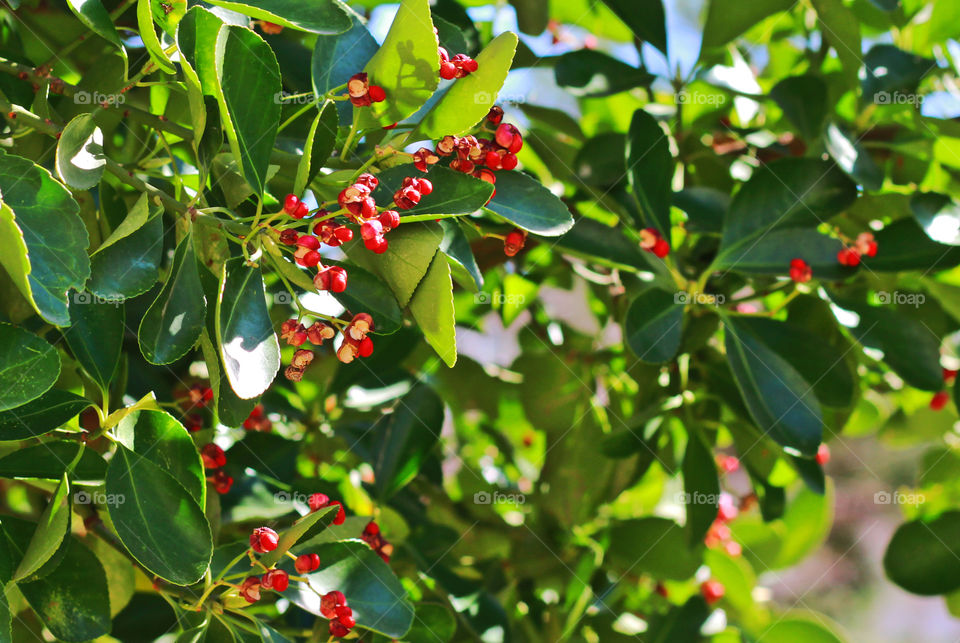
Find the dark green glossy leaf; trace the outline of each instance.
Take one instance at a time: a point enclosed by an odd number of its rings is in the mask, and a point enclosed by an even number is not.
[[[370,83],[383,87],[387,99],[361,111],[359,115],[361,125],[366,126],[377,124],[384,126],[399,122],[412,115],[430,98],[438,84],[439,57],[428,0],[403,0],[386,37],[381,46],[363,69],[369,76]]]
[[[276,138],[281,111],[279,97],[282,89],[279,66],[272,50],[262,38],[249,29],[225,24],[218,33],[214,63],[217,81],[217,97],[220,104],[223,127],[235,158],[254,193],[261,196],[265,188],[270,155]]]
[[[0,261],[22,294],[45,320],[59,326],[70,325],[67,294],[70,289],[81,290],[90,274],[90,262],[86,250],[89,243],[88,234],[78,214],[79,207],[66,188],[52,177],[48,171],[21,157],[3,153],[0,157],[0,191],[3,201],[0,207],[0,236],[4,241],[0,246]]]
[[[667,53],[667,43],[666,18],[662,0],[603,0],[606,5],[632,30],[636,37],[651,44],[665,54]]]
[[[555,247],[561,250],[602,264],[625,269],[649,271],[653,268],[647,257],[647,253],[642,252],[637,243],[624,236],[619,228],[610,226],[585,217],[577,220],[570,230],[555,240]]]
[[[102,299],[117,301],[147,292],[157,281],[163,253],[163,228],[162,217],[163,207],[152,203],[145,192],[130,210],[126,217],[91,256],[91,276],[87,283],[87,290]]]
[[[94,300],[89,293],[78,293],[74,297],[70,310],[71,326],[63,331],[64,338],[75,358],[102,390],[108,390],[120,362],[125,324],[125,308],[118,302],[112,303]]]
[[[892,222],[875,235],[879,250],[875,257],[863,257],[862,261],[865,269],[882,272],[896,272],[908,270],[918,270],[930,272],[960,265],[960,248],[933,241],[919,224],[913,219],[907,218]]]
[[[474,177],[439,166],[432,166],[426,175],[435,189],[428,195],[422,197],[420,201],[414,208],[400,211],[402,223],[405,216],[429,214],[471,214],[484,206],[493,192],[493,186]],[[425,177],[423,173],[408,164],[388,169],[378,175],[379,184],[373,195],[378,203],[389,204],[393,199],[393,194],[400,188],[405,177]]]
[[[409,303],[410,312],[428,343],[449,367],[453,367],[457,360],[455,324],[455,313],[453,301],[453,287],[449,263],[441,252],[437,252],[423,278],[418,285]]]
[[[204,506],[206,484],[204,467],[194,442],[189,433],[180,422],[164,411],[141,410],[129,414],[120,421],[115,429],[115,435],[118,441],[135,453],[149,460],[168,473],[189,491],[199,506]]]
[[[21,440],[42,435],[58,428],[93,404],[90,400],[61,389],[51,389],[33,401],[0,413],[0,441]],[[0,336],[2,336],[2,326],[0,326]],[[56,380],[56,373],[52,378]]]
[[[698,595],[694,595],[681,606],[674,606],[665,614],[658,614],[652,617],[645,637],[648,643],[698,643],[703,640],[700,631],[711,612],[704,599]]]
[[[81,443],[70,440],[54,440],[42,444],[25,447],[0,458],[0,477],[18,478],[60,479],[67,471],[69,466],[81,451]],[[69,475],[70,479],[85,480],[103,480],[106,470],[106,463],[98,453],[90,449],[85,449]]]
[[[655,78],[650,73],[632,66],[604,53],[588,49],[581,49],[563,54],[557,59],[554,70],[557,84],[568,89],[574,95],[584,97],[604,97],[649,84]]]
[[[820,406],[813,392],[813,388],[791,364],[763,342],[752,330],[751,326],[739,317],[728,317],[723,320],[726,331],[725,348],[732,373],[750,413],[760,430],[785,447],[790,447],[805,455],[814,455],[821,441],[823,424]]]
[[[371,58],[377,53],[379,46],[364,24],[357,17],[352,17],[352,25],[347,31],[334,35],[320,35],[317,39],[312,55],[311,74],[314,92],[318,96],[322,96],[335,87],[343,85],[359,70],[364,68]],[[349,101],[336,102],[340,125],[349,125],[352,121],[353,108]]]
[[[202,509],[180,483],[157,465],[131,451],[122,445],[118,445],[117,450],[110,462],[106,478],[106,492],[118,501],[106,505],[111,519],[123,546],[149,571],[174,584],[189,585],[199,580],[207,569],[213,550],[210,529]]]
[[[13,577],[19,583],[37,579],[41,570],[57,553],[70,533],[71,521],[71,493],[69,481],[64,473],[40,519]]]
[[[627,139],[625,135],[618,133],[604,133],[587,140],[577,154],[574,164],[574,168],[579,179],[588,185],[605,187],[619,183],[627,177],[626,160],[626,149]]]
[[[410,630],[404,638],[409,641],[429,640],[438,643],[446,643],[454,639],[457,628],[457,618],[446,606],[436,603],[415,603],[415,617]]]
[[[883,173],[866,150],[853,138],[834,124],[830,124],[827,128],[825,135],[826,148],[837,164],[843,170],[867,190],[878,190],[882,187],[884,178]]]
[[[452,263],[451,267],[458,266],[469,276],[470,282],[466,284],[454,271],[454,277],[462,285],[475,291],[482,287],[484,282],[482,274],[477,263],[469,242],[461,226],[456,222],[446,222],[440,222],[444,230],[444,236],[440,249]]]
[[[57,173],[64,183],[75,189],[82,190],[90,189],[98,184],[103,174],[106,161],[103,151],[103,134],[90,114],[81,114],[69,122],[64,128],[57,144],[56,161]]]
[[[403,639],[413,622],[415,608],[405,599],[406,591],[389,567],[378,555],[363,542],[352,540],[343,542],[323,544],[309,550],[318,554],[322,562],[319,570],[309,575],[311,585],[321,594],[336,589],[350,597],[349,603],[358,627],[380,633],[390,638]],[[320,596],[299,584],[288,592],[291,600],[311,613],[319,615]]]
[[[479,69],[451,85],[443,95],[422,118],[418,130],[425,138],[438,139],[446,135],[461,136],[482,120],[496,100],[512,63],[518,40],[516,35],[505,31],[488,44],[475,59]]]
[[[0,323],[0,411],[7,411],[25,404],[40,397],[56,382],[60,372],[60,357],[56,350],[43,339],[23,329],[7,324]]]
[[[713,188],[702,186],[694,186],[674,193],[672,204],[686,213],[688,217],[687,229],[697,232],[719,233],[722,229],[724,217],[730,202],[729,195]]]
[[[225,0],[211,0],[210,4],[220,6],[245,15],[295,29],[322,34],[338,34],[350,28],[350,19],[348,11],[338,0],[247,0],[243,1]]]
[[[936,62],[904,51],[891,44],[875,44],[863,58],[864,71],[861,80],[862,95],[869,101],[882,104],[892,102],[889,94],[899,91],[914,91],[922,78],[929,72],[936,68]]]
[[[917,193],[910,200],[911,211],[928,236],[937,243],[955,246],[960,245],[960,207],[948,195],[937,193]]]
[[[567,206],[548,189],[530,176],[520,172],[500,172],[497,177],[496,194],[487,206],[488,209],[527,231],[540,236],[555,237],[567,232],[573,225],[573,219]]]
[[[188,235],[180,243],[176,249],[167,279],[160,293],[142,318],[138,333],[140,349],[146,359],[153,364],[165,364],[173,362],[182,357],[195,345],[203,328],[207,305],[200,280],[192,235]]]
[[[659,363],[671,360],[676,354],[682,338],[684,305],[683,293],[672,293],[656,288],[651,288],[642,293],[631,303],[624,321],[624,334],[626,342],[637,357],[644,362]]]
[[[933,595],[950,593],[960,588],[960,511],[947,511],[932,521],[915,520],[901,525],[894,534],[886,550],[883,561],[885,571],[890,580],[910,592],[922,595]]]
[[[822,132],[825,120],[829,110],[827,85],[819,76],[807,75],[787,77],[777,83],[770,91],[770,96],[797,128],[802,137],[812,140],[818,138]]]
[[[720,489],[716,465],[712,451],[707,447],[699,431],[688,428],[688,440],[682,467],[684,483],[684,498],[686,513],[686,526],[688,541],[691,547],[698,546],[717,517]]]
[[[676,580],[685,580],[693,575],[700,563],[700,558],[688,549],[683,529],[671,520],[658,517],[647,517],[618,523],[611,528],[608,552],[612,563],[622,570],[630,569],[635,573],[649,573],[652,577]]]
[[[382,419],[373,429],[376,445],[373,457],[376,490],[379,498],[385,501],[413,480],[425,459],[438,443],[444,416],[443,402],[432,390],[420,384],[399,400],[394,412]]]
[[[674,163],[670,154],[668,138],[655,119],[643,109],[638,109],[633,116],[628,137],[627,150],[627,165],[630,184],[641,210],[646,224],[657,229],[666,239],[670,240],[670,206],[672,195],[671,183],[673,174]]]
[[[259,396],[269,387],[280,368],[280,356],[279,343],[271,322],[266,304],[262,275],[260,269],[248,267],[243,257],[226,261],[221,278],[216,310],[217,329],[217,341],[228,380],[234,392],[243,400]]]
[[[702,50],[707,50],[724,45],[761,21],[774,13],[791,9],[795,4],[790,0],[757,0],[745,3],[738,0],[710,0],[706,21],[703,33]]]
[[[389,334],[397,331],[401,327],[403,319],[403,313],[389,287],[374,275],[358,266],[346,264],[344,266],[348,273],[348,287],[344,293],[334,293],[333,295],[350,313],[367,312],[372,316],[374,323],[374,333],[379,334]]]
[[[836,257],[844,245],[839,241],[819,232],[815,229],[783,229],[770,232],[758,238],[750,245],[741,247],[737,252],[722,255],[715,264],[716,268],[734,270],[745,273],[787,276],[792,258],[802,258],[811,266],[814,278],[826,280],[844,279],[854,273],[855,269],[840,265]]]

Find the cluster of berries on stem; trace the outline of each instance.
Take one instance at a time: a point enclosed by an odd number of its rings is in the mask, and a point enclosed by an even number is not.
[[[383,537],[379,526],[376,522],[371,520],[366,526],[361,535],[361,539],[369,545],[381,558],[385,562],[389,563],[393,550],[393,545]]]
[[[272,421],[266,416],[263,404],[257,404],[253,409],[242,425],[244,429],[249,431],[272,432]]]
[[[308,327],[296,319],[288,319],[281,325],[280,338],[297,348],[288,367],[284,371],[285,377],[291,381],[301,381],[306,369],[313,361],[315,354],[312,350],[300,347],[307,342],[319,348],[324,341],[333,339],[336,335],[337,329],[329,323],[322,321],[315,322]],[[344,363],[349,363],[358,357],[368,357],[373,354],[374,347],[373,340],[367,335],[375,329],[372,317],[366,313],[357,313],[344,327],[342,333],[342,342],[336,353],[338,359]]]
[[[226,455],[222,448],[214,443],[208,443],[202,447],[200,453],[205,470],[211,470],[211,474],[206,478],[214,487],[218,494],[223,494],[228,493],[234,481],[233,479],[223,468],[227,463]]]
[[[640,230],[640,247],[644,250],[653,254],[662,259],[668,255],[671,249],[669,242],[663,237],[657,229],[651,227]]]
[[[718,512],[716,519],[710,527],[704,539],[705,545],[709,548],[723,548],[729,556],[736,557],[742,555],[742,548],[740,544],[732,539],[732,533],[727,523],[735,519],[739,513],[738,508],[730,494],[724,492],[720,494]]]
[[[947,390],[942,390],[935,393],[930,402],[930,408],[935,411],[939,411],[943,409],[949,400],[950,396]],[[944,368],[943,373],[944,384],[947,388],[955,383],[958,371]]]
[[[440,59],[439,76],[445,80],[451,80],[465,77],[471,73],[476,72],[478,68],[477,62],[470,57],[464,54],[456,54],[452,58],[444,47],[438,47],[438,51]]]
[[[854,267],[860,264],[862,256],[873,257],[877,254],[878,247],[873,234],[869,232],[864,232],[859,234],[853,242],[848,244],[838,252],[837,259],[840,264],[844,266]]]
[[[325,594],[321,597],[320,612],[326,618],[330,619],[329,626],[329,631],[332,636],[339,637],[343,637],[347,636],[356,623],[351,609],[347,604],[346,598],[342,592],[334,590]]]
[[[378,85],[370,85],[366,72],[361,72],[352,76],[347,83],[347,89],[350,101],[356,107],[365,107],[385,100],[386,96],[384,89]]]

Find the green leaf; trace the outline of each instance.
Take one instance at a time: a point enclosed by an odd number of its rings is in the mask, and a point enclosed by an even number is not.
[[[421,138],[439,139],[446,135],[461,136],[484,118],[495,101],[510,68],[518,42],[517,36],[511,32],[504,32],[489,43],[476,58],[478,70],[452,84],[443,95],[423,117],[418,129]]]
[[[738,326],[748,331],[767,347],[787,361],[812,387],[821,403],[829,407],[844,408],[853,403],[856,385],[853,375],[847,367],[841,355],[837,354],[832,346],[825,343],[823,337],[797,324],[756,317],[744,317],[736,319]]]
[[[58,551],[70,533],[71,519],[71,506],[70,485],[66,474],[64,473],[47,506],[40,518],[35,531],[13,576],[13,581],[22,582],[36,579],[38,573]]]
[[[150,0],[151,7],[154,21],[170,36],[175,36],[177,26],[187,12],[187,0]]]
[[[490,184],[463,173],[439,166],[432,166],[426,175],[418,170],[411,164],[405,164],[388,169],[378,175],[379,184],[373,195],[377,202],[387,204],[393,200],[393,195],[401,186],[404,178],[409,176],[429,178],[434,188],[431,193],[422,197],[420,201],[414,208],[400,211],[402,224],[404,216],[431,214],[470,214],[485,206],[495,188]]]
[[[325,529],[331,523],[335,516],[336,506],[328,506],[312,512],[300,518],[280,534],[277,547],[272,551],[262,555],[259,559],[264,566],[269,567],[281,561],[286,553],[299,542],[309,540]]]
[[[910,199],[910,208],[913,215],[929,237],[937,243],[960,247],[960,208],[948,194],[932,193],[917,193]]]
[[[220,281],[220,288],[216,306],[216,321],[217,341],[228,380],[234,392],[243,400],[259,396],[269,387],[280,368],[280,352],[278,339],[274,332],[267,308],[261,271],[257,268],[247,267],[242,256],[225,262]]]
[[[408,641],[436,641],[436,643],[447,643],[454,638],[457,628],[457,620],[455,615],[444,605],[436,603],[427,603],[417,602],[415,606],[415,617],[410,629],[404,638]]]
[[[61,389],[52,389],[30,402],[0,413],[0,441],[11,441],[37,437],[55,430],[93,404],[90,400]],[[0,337],[3,337],[3,326],[0,324]],[[52,380],[56,380],[56,373],[53,373]]]
[[[311,585],[321,594],[334,590],[339,590],[349,597],[348,601],[358,626],[394,639],[403,639],[413,622],[415,608],[406,600],[406,590],[390,569],[367,544],[357,540],[324,544],[310,549],[318,554],[322,562],[319,570],[308,575]],[[291,601],[313,614],[320,615],[320,596],[300,583],[289,592]]]
[[[789,10],[796,4],[790,0],[755,0],[751,2],[742,2],[738,0],[710,0],[706,21],[703,32],[702,51],[706,51],[710,49],[724,45],[761,21],[777,12]]]
[[[612,227],[588,218],[584,217],[577,220],[570,230],[555,240],[555,247],[565,252],[589,259],[608,266],[635,271],[639,270],[648,271],[654,270],[652,265],[636,243],[625,236],[619,227]]]
[[[839,167],[867,190],[878,190],[882,187],[884,178],[883,172],[866,150],[855,140],[834,124],[832,122],[827,128],[825,135],[826,148]]]
[[[24,447],[0,458],[0,477],[15,478],[59,479],[66,473],[71,480],[83,480],[94,481],[103,479],[106,471],[106,463],[98,453],[90,449],[84,449],[80,459],[74,464],[72,471],[68,471],[69,465],[75,461],[83,446],[80,442],[69,440],[54,440],[36,445]]]
[[[440,223],[444,231],[444,236],[440,249],[447,257],[451,263],[451,267],[454,271],[454,278],[462,285],[475,291],[482,287],[484,282],[483,276],[477,263],[469,242],[459,223],[445,221]],[[468,275],[470,282],[464,283],[455,271],[457,267],[461,268]]]
[[[812,614],[808,617],[794,616],[781,617],[769,627],[764,630],[763,639],[766,643],[794,643],[799,640],[808,643],[845,643],[844,639],[826,627],[825,619],[819,614]]]
[[[167,279],[161,291],[142,318],[138,333],[139,346],[145,358],[152,364],[169,364],[184,356],[196,343],[203,328],[207,305],[202,288],[192,235],[187,235],[177,246]]]
[[[242,169],[244,177],[258,196],[262,195],[266,186],[269,160],[277,134],[281,112],[279,97],[282,89],[279,65],[271,48],[262,38],[249,29],[225,24],[218,33],[214,63],[217,83],[216,96],[220,105],[222,123],[236,161]]]
[[[67,0],[67,5],[82,23],[92,31],[117,47],[123,52],[123,46],[108,12],[103,6],[101,0]]]
[[[142,41],[153,63],[162,71],[169,74],[175,74],[177,70],[164,49],[156,32],[151,4],[151,0],[137,0],[137,14],[138,30]]]
[[[211,558],[213,547],[209,526],[202,510],[187,490],[169,474],[152,462],[119,444],[107,470],[105,490],[108,495],[112,494],[117,501],[107,505],[109,516],[123,545],[138,562],[151,572],[176,585],[191,585],[203,577]]]
[[[700,558],[688,549],[682,528],[670,519],[656,517],[648,517],[621,522],[613,526],[610,531],[610,543],[607,550],[611,563],[624,570],[628,569],[635,573],[649,573],[652,577],[676,580],[685,580],[692,576],[701,563]]]
[[[850,87],[854,87],[857,80],[862,58],[860,26],[859,21],[855,14],[843,4],[842,0],[812,0],[812,4],[816,11],[822,28],[821,33],[823,38],[832,45],[843,67],[845,80]]]
[[[214,400],[213,409],[215,421],[228,427],[239,428],[255,407],[259,398],[244,400],[236,396],[228,381],[219,352],[214,345],[214,340],[206,330],[201,337],[201,346],[210,377],[210,384],[214,394]]]
[[[827,481],[825,493],[821,494],[805,488],[794,497],[783,517],[783,529],[778,553],[771,566],[775,569],[783,569],[797,564],[821,546],[829,534],[833,520],[835,493],[832,482]]]
[[[895,584],[915,594],[926,595],[948,594],[960,588],[960,511],[948,511],[931,521],[916,520],[900,525],[888,545],[882,562],[887,575]]]
[[[836,257],[844,245],[838,240],[827,236],[814,229],[800,229],[793,228],[772,231],[758,238],[751,244],[734,253],[730,253],[720,256],[714,266],[718,269],[729,269],[744,273],[771,275],[788,275],[791,258],[802,258],[811,266],[814,278],[825,280],[837,280],[845,278],[854,273],[855,269],[840,265]]]
[[[210,4],[223,7],[239,13],[287,27],[320,34],[338,34],[350,28],[350,17],[347,9],[337,0],[246,0],[242,2],[227,0],[211,0]]]
[[[119,302],[111,303],[93,300],[89,293],[79,293],[74,297],[74,301],[70,308],[71,326],[63,331],[64,338],[74,356],[83,368],[100,387],[102,391],[108,390],[119,365],[122,351],[125,325],[125,310]]]
[[[104,570],[96,556],[71,536],[68,541],[63,559],[57,567],[56,572],[36,581],[18,583],[17,587],[43,623],[57,639],[68,642],[82,642],[98,638],[110,632],[111,628],[109,595]],[[14,519],[4,518],[4,528],[10,531]]]
[[[340,264],[348,271],[348,288],[342,293],[332,293],[334,298],[338,301],[351,313],[366,312],[370,314],[374,322],[374,332],[381,335],[394,333],[401,328],[403,320],[403,314],[392,292],[378,277],[358,266],[347,264]]]
[[[455,313],[453,301],[453,287],[449,264],[439,250],[435,255],[427,272],[417,287],[409,303],[410,311],[419,328],[423,333],[427,342],[447,365],[452,368],[457,360],[455,324]]]
[[[320,110],[313,122],[304,145],[304,152],[298,165],[293,194],[302,194],[322,168],[332,153],[336,142],[338,123],[336,104],[328,101]]]
[[[670,293],[658,288],[649,288],[631,302],[624,321],[624,334],[626,343],[640,360],[649,363],[660,363],[670,361],[677,353],[682,337],[684,308],[682,299],[678,300],[677,293]]]
[[[322,96],[332,89],[343,85],[359,70],[363,69],[378,50],[379,46],[366,27],[357,17],[353,16],[351,29],[339,34],[329,36],[319,35],[312,54],[311,71],[312,84],[315,95]],[[352,121],[353,108],[349,101],[336,102],[340,125],[349,125]]]
[[[43,339],[23,329],[0,322],[0,412],[16,408],[40,397],[56,382],[60,372],[60,357],[56,350]]]
[[[735,380],[750,413],[760,430],[785,447],[790,447],[805,455],[814,455],[821,441],[823,424],[820,406],[810,385],[794,367],[761,340],[740,317],[724,317],[726,333],[725,345],[728,361]]]
[[[395,410],[374,426],[372,436],[375,443],[372,456],[375,478],[375,488],[379,499],[384,503],[415,478],[424,461],[438,444],[444,418],[444,404],[434,391],[424,385],[418,385],[400,399]]]
[[[653,75],[597,50],[581,49],[563,54],[557,58],[554,70],[556,83],[577,97],[605,97],[649,84],[654,79]]]
[[[871,306],[864,303],[833,297],[836,304],[842,308],[853,311],[858,317],[856,324],[849,331],[865,346],[883,351],[883,361],[909,385],[923,390],[938,391],[943,388],[943,377],[940,362],[940,340],[923,322],[886,307]]]
[[[549,4],[538,0],[508,0],[515,10],[519,29],[524,33],[535,36],[541,34],[546,28],[549,23]],[[441,43],[448,51],[465,52],[467,47],[452,49],[446,46],[441,37]],[[434,15],[434,23],[440,25],[439,20],[444,20]]]
[[[770,91],[770,96],[793,123],[804,138],[812,140],[819,137],[829,110],[827,85],[820,77],[808,74],[804,75],[787,77],[777,83]]]
[[[650,619],[649,628],[645,636],[646,643],[698,643],[704,639],[699,632],[710,614],[710,609],[702,597],[698,595],[694,595],[681,606],[674,606],[664,615],[658,614]],[[714,637],[715,643],[720,642]]]
[[[666,55],[667,45],[666,18],[662,0],[603,0],[606,5],[629,27],[636,37],[651,44]]]
[[[486,208],[528,232],[542,236],[555,237],[567,232],[573,225],[573,218],[567,206],[547,188],[530,176],[521,172],[512,171],[498,173],[495,195]]]
[[[418,285],[426,274],[443,236],[442,229],[435,223],[404,224],[390,232],[388,250],[380,255],[371,254],[363,247],[362,242],[355,240],[342,246],[350,258],[382,279],[390,288],[401,307],[405,307],[410,301]]]
[[[585,141],[575,157],[574,166],[578,178],[589,186],[607,187],[619,184],[627,177],[626,160],[626,149],[627,139],[626,135],[619,133],[602,133]]]
[[[898,220],[886,226],[875,235],[879,250],[875,257],[862,257],[864,269],[883,272],[896,272],[908,270],[921,270],[927,273],[960,265],[960,248],[933,241],[916,220],[908,218]]]
[[[862,93],[865,99],[875,103],[891,103],[890,93],[900,91],[910,92],[915,90],[923,76],[937,67],[936,61],[908,53],[890,44],[875,44],[863,58],[864,73],[861,79]]]
[[[717,260],[725,265],[735,264],[748,250],[758,236],[775,229],[815,226],[850,206],[857,197],[856,186],[834,164],[812,159],[783,159],[758,169],[732,200],[724,225],[720,255]]]
[[[59,326],[69,325],[67,292],[72,288],[80,291],[90,274],[90,262],[86,250],[90,239],[79,215],[79,207],[65,187],[53,178],[48,171],[21,157],[3,153],[0,157],[0,194],[3,202],[0,208],[0,237],[5,240],[0,246],[0,261],[20,291],[46,321]]]
[[[359,111],[360,124],[365,127],[377,124],[384,126],[399,122],[412,115],[430,98],[438,84],[439,57],[428,0],[403,0],[388,33],[380,48],[363,70],[368,73],[370,83],[381,86],[386,93],[386,100]]]
[[[205,503],[206,476],[202,461],[193,440],[188,432],[179,421],[165,411],[147,410],[139,410],[124,417],[118,424],[115,430],[116,439],[130,450],[152,462],[174,478],[189,491],[199,506],[203,507]]]
[[[218,78],[216,68],[216,43],[219,32],[223,25],[223,21],[208,10],[197,5],[189,9],[177,27],[177,45],[183,56],[182,65],[188,86],[199,87],[204,95],[208,95],[216,98],[218,94]]]
[[[63,129],[57,145],[56,158],[56,168],[58,176],[70,187],[80,190],[87,190],[97,185],[103,175],[106,159],[103,150],[103,134],[91,114],[81,114],[70,121]]]
[[[91,276],[87,283],[87,290],[98,297],[111,301],[120,300],[142,294],[154,286],[159,276],[159,267],[163,254],[163,227],[162,220],[163,206],[152,203],[144,192],[133,206],[125,218],[91,256]]]
[[[686,527],[689,546],[696,547],[701,543],[717,516],[720,490],[716,465],[713,454],[698,431],[688,427],[688,439],[682,466],[684,485],[684,495],[686,514]]]
[[[629,182],[647,225],[656,229],[669,241],[671,232],[670,215],[670,207],[672,196],[671,184],[674,170],[674,163],[669,150],[668,138],[655,119],[643,109],[639,109],[634,112],[631,122],[626,151]]]

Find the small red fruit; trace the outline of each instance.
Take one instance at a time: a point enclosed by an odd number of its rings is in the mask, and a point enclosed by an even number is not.
[[[283,207],[284,211],[289,215],[293,215],[295,214],[300,203],[300,199],[296,195],[292,194],[288,194],[285,198]]]
[[[857,249],[853,248],[845,247],[838,252],[837,258],[839,263],[844,266],[853,267],[859,265],[861,258],[861,254]]]
[[[805,283],[811,280],[812,276],[812,269],[809,264],[801,258],[794,258],[790,263],[789,275],[792,281],[799,283]]]
[[[524,247],[526,239],[526,232],[516,229],[506,235],[504,239],[504,253],[509,257],[516,256],[523,247]]]
[[[946,391],[940,391],[935,393],[930,402],[930,408],[935,411],[939,411],[944,408],[949,400],[949,393]]]
[[[261,598],[261,583],[259,578],[251,576],[245,579],[241,585],[239,591],[241,596],[246,599],[248,603],[255,603]]]
[[[708,605],[712,605],[719,601],[725,594],[725,587],[719,581],[713,580],[709,580],[701,584],[700,591]]]
[[[308,505],[312,513],[328,505],[330,501],[329,497],[325,494],[317,492],[310,495],[308,499]]]
[[[261,586],[279,592],[285,591],[289,585],[289,576],[286,571],[278,569],[272,569],[264,574],[261,579]]]
[[[320,562],[321,562],[318,554],[314,553],[299,555],[295,562],[295,568],[298,573],[303,574],[312,572],[319,568]]]
[[[201,456],[205,468],[214,469],[224,466],[227,461],[225,454],[222,448],[213,443],[209,443],[201,449]]]
[[[259,527],[254,529],[250,536],[250,544],[252,549],[258,553],[266,553],[274,550],[277,546],[279,538],[277,532],[267,527]]]
[[[669,243],[663,238],[659,238],[654,245],[652,251],[654,255],[661,259],[665,257],[669,254],[671,248]]]
[[[212,483],[216,492],[222,495],[228,493],[230,490],[234,481],[232,477],[223,470],[221,469],[214,473],[214,475],[207,479]]]
[[[830,461],[831,455],[829,447],[825,443],[821,443],[818,448],[817,453],[815,457],[816,462],[820,465],[824,465]]]

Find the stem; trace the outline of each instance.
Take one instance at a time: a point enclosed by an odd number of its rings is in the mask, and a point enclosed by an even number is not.
[[[428,214],[424,215],[414,215],[401,217],[401,224],[422,221],[433,221],[441,219],[460,217],[465,216],[464,214],[449,214],[443,215]]]

